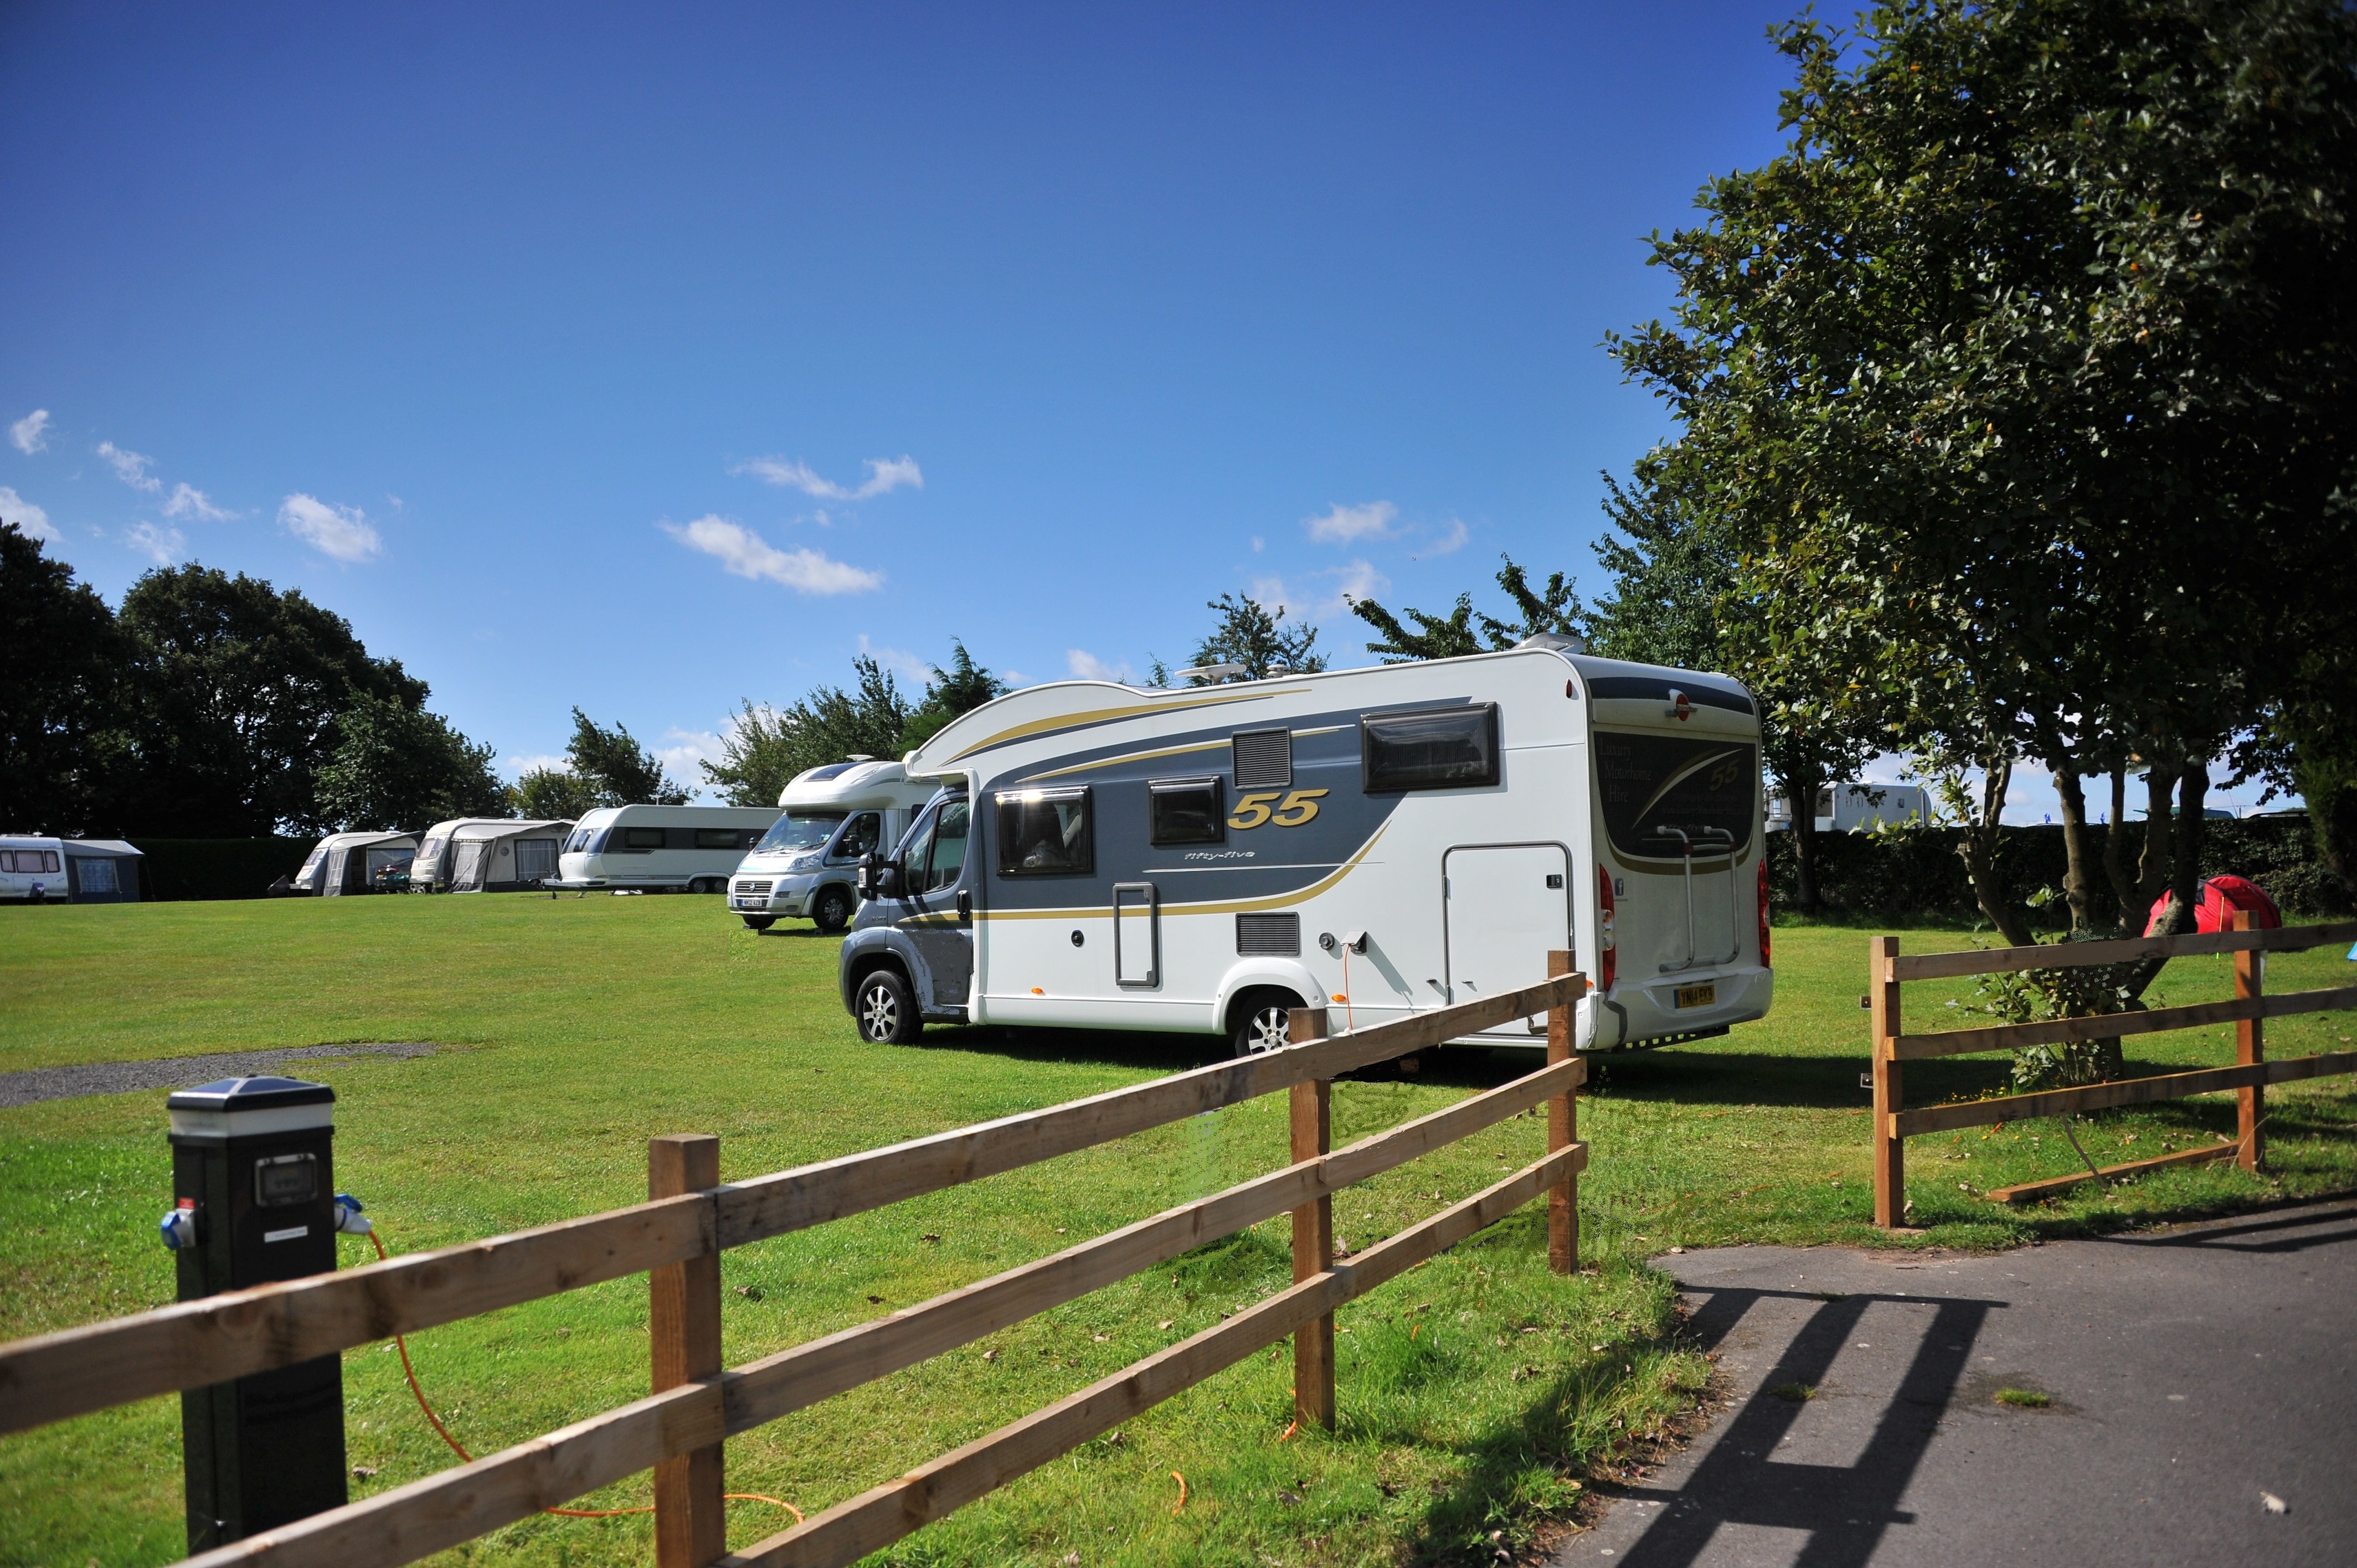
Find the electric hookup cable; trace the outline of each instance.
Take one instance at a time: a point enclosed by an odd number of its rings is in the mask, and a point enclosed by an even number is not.
[[[397,1333],[393,1337],[408,1385],[422,1413],[448,1447],[465,1462],[473,1463],[475,1456],[451,1434],[432,1407],[418,1380],[404,1336]],[[338,1230],[367,1234],[382,1260],[389,1260],[390,1255],[375,1225],[360,1216],[361,1205],[346,1194],[337,1195]],[[551,1506],[541,1510],[546,1514],[573,1518],[609,1518],[652,1513],[652,1504],[633,1508],[605,1509],[582,1509]],[[798,1523],[804,1521],[803,1512],[793,1504],[765,1494],[724,1494],[726,1500],[766,1502],[793,1515]]]

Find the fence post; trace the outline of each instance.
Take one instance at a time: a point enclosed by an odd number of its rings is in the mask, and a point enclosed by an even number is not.
[[[1897,1228],[1905,1222],[1903,1140],[1893,1134],[1890,1123],[1903,1101],[1900,1068],[1895,1055],[1894,1040],[1900,1032],[1901,1004],[1900,984],[1893,975],[1900,947],[1898,937],[1870,938],[1868,971],[1872,1038],[1872,1143],[1875,1223],[1884,1229]]]
[[[1577,1178],[1576,1173],[1547,1193],[1548,1248],[1550,1267],[1557,1274],[1573,1274],[1578,1268]],[[1577,1140],[1576,1088],[1547,1101],[1548,1153],[1561,1152]],[[1549,1009],[1546,1058],[1550,1064],[1569,1060],[1573,1054],[1574,1012],[1568,1004]],[[1551,979],[1572,973],[1573,953],[1559,950],[1548,952],[1547,972]]]
[[[1332,1430],[1336,1420],[1334,1318],[1329,1313],[1300,1327],[1294,1336],[1294,1365],[1297,1422]],[[1289,1092],[1291,1157],[1297,1164],[1331,1152],[1330,1080],[1316,1079],[1293,1085]],[[1294,1282],[1297,1283],[1330,1270],[1334,1260],[1330,1195],[1292,1210]],[[1328,1036],[1328,1015],[1324,1008],[1300,1008],[1289,1013],[1288,1042],[1295,1045]]]
[[[2255,1175],[2264,1155],[2264,1133],[2260,1125],[2265,1114],[2265,1090],[2256,1084],[2238,1090],[2238,1165]],[[2234,953],[2234,994],[2237,999],[2258,998],[2263,991],[2264,954],[2251,950]],[[2237,1062],[2243,1066],[2264,1062],[2264,1023],[2255,1017],[2237,1022]],[[2251,912],[2239,909],[2232,918],[2231,929],[2241,932],[2254,929]]]
[[[686,1261],[650,1270],[651,1391],[658,1392],[694,1380],[717,1376],[722,1371],[720,1264],[717,1250]],[[659,1463],[654,1469],[656,1568],[705,1568],[726,1554],[723,1447],[717,1443]],[[718,1187],[718,1138],[710,1135],[683,1134],[653,1138],[650,1143],[649,1197],[662,1198]]]

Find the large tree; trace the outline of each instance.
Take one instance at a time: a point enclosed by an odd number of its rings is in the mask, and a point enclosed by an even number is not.
[[[429,690],[394,660],[372,658],[344,618],[312,603],[298,590],[277,591],[268,582],[192,564],[148,572],[126,592],[117,619],[129,642],[129,755],[113,780],[120,803],[112,809],[125,831],[163,836],[240,837],[318,831],[326,822],[317,802],[316,777],[340,743],[338,717],[361,697],[388,700],[412,710],[422,708]]]
[[[1502,555],[1503,565],[1494,579],[1509,599],[1515,619],[1502,619],[1474,610],[1471,593],[1461,593],[1449,614],[1443,617],[1405,607],[1396,615],[1373,599],[1350,599],[1351,611],[1382,635],[1365,647],[1387,663],[1454,657],[1510,648],[1528,637],[1542,632],[1585,637],[1584,612],[1571,578],[1562,572],[1552,573],[1543,588],[1533,588],[1523,567]]]
[[[1275,672],[1308,673],[1326,669],[1327,657],[1314,650],[1318,629],[1306,621],[1285,622],[1287,607],[1281,603],[1272,608],[1251,596],[1224,594],[1206,605],[1220,618],[1212,629],[1199,642],[1193,656],[1197,668],[1230,663],[1243,667],[1238,679],[1261,680]]]
[[[315,775],[318,812],[328,826],[349,829],[385,827],[421,828],[450,818],[505,816],[511,799],[492,771],[493,748],[469,741],[440,716],[393,699],[361,695],[336,718],[337,747]]]
[[[870,655],[855,658],[853,689],[819,685],[789,708],[760,707],[747,699],[723,742],[722,759],[700,764],[708,781],[736,805],[774,805],[789,781],[804,770],[859,755],[896,758],[914,749],[956,717],[1006,693],[1006,683],[974,660],[960,640],[953,639],[949,666],[935,666],[920,698],[912,704],[893,676]]]
[[[586,799],[593,808],[635,804],[684,805],[690,798],[688,790],[669,777],[659,760],[619,723],[609,728],[597,725],[577,707],[571,710],[575,727],[567,746],[567,765],[562,772],[581,786],[572,804]]]
[[[2294,637],[2349,634],[2352,545],[2349,511],[2357,278],[2345,220],[2357,158],[2357,17],[2336,0],[2024,0],[1993,5],[1919,0],[1873,10],[1852,38],[1806,16],[1779,31],[1800,78],[1783,102],[1787,156],[1705,188],[1706,223],[1655,242],[1681,288],[1676,317],[1614,345],[1627,368],[1668,396],[1722,515],[1739,522],[1743,597],[1761,609],[1764,645],[1794,672],[1844,671],[1817,701],[1883,723],[1895,744],[2001,774],[2026,757],[2050,768],[2062,801],[2073,926],[2104,926],[2082,778],[2145,774],[2152,822],[2135,845],[2115,816],[2105,865],[2113,904],[2131,904],[2165,874],[2175,927],[2188,921],[2208,762],[2276,701]],[[1984,907],[2011,940],[2029,933],[1990,865],[1971,865]]]
[[[109,832],[117,828],[102,801],[106,773],[121,752],[120,711],[124,646],[113,614],[93,589],[74,581],[71,567],[45,554],[41,542],[0,519],[0,822],[11,831],[59,833]]]

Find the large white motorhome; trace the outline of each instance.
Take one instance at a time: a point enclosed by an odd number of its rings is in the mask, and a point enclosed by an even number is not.
[[[961,716],[907,758],[907,773],[944,786],[894,852],[865,873],[871,894],[840,954],[842,998],[868,1039],[907,1041],[924,1020],[1223,1032],[1238,1055],[1283,1046],[1288,1008],[1325,1002],[1341,1026],[1387,1020],[1538,983],[1551,950],[1569,950],[1595,987],[1577,1010],[1577,1047],[1590,1050],[1710,1035],[1767,1014],[1771,999],[1757,707],[1729,678],[1587,657],[1566,639],[1540,638],[1501,653],[1167,691],[1070,682],[1023,690]],[[1462,1044],[1542,1046],[1544,1019],[1523,1019]]]
[[[592,810],[578,821],[558,857],[558,875],[542,883],[552,891],[680,892],[725,892],[729,874],[759,841],[780,814],[775,809],[636,804]]]
[[[935,789],[931,782],[909,780],[901,763],[861,756],[805,770],[786,785],[778,802],[784,812],[737,869],[730,885],[729,907],[753,930],[768,929],[780,917],[808,917],[823,932],[837,932],[848,925],[857,906],[856,873],[863,857],[898,843]]]

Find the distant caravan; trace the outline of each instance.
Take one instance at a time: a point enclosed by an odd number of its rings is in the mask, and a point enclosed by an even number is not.
[[[1568,950],[1595,987],[1577,1011],[1577,1047],[1600,1049],[1713,1035],[1767,1014],[1772,998],[1758,711],[1746,689],[1727,677],[1589,658],[1571,639],[1543,637],[1497,654],[1168,691],[1069,682],[1014,693],[960,717],[907,758],[907,772],[944,787],[895,849],[863,873],[869,894],[840,953],[840,993],[865,1036],[906,1042],[925,1020],[1222,1033],[1239,1056],[1284,1046],[1288,1008],[1327,1004],[1338,1027],[1387,1021],[1539,983],[1551,950]],[[1458,1043],[1541,1047],[1544,1018],[1533,1016]]]
[[[557,875],[542,885],[552,891],[664,892],[722,893],[730,875],[780,814],[776,809],[676,806],[635,804],[590,811],[578,821],[557,859]]]
[[[440,822],[428,829],[411,868],[413,890],[439,893],[494,892],[536,890],[556,873],[559,847],[574,826],[570,821],[470,818]]]

